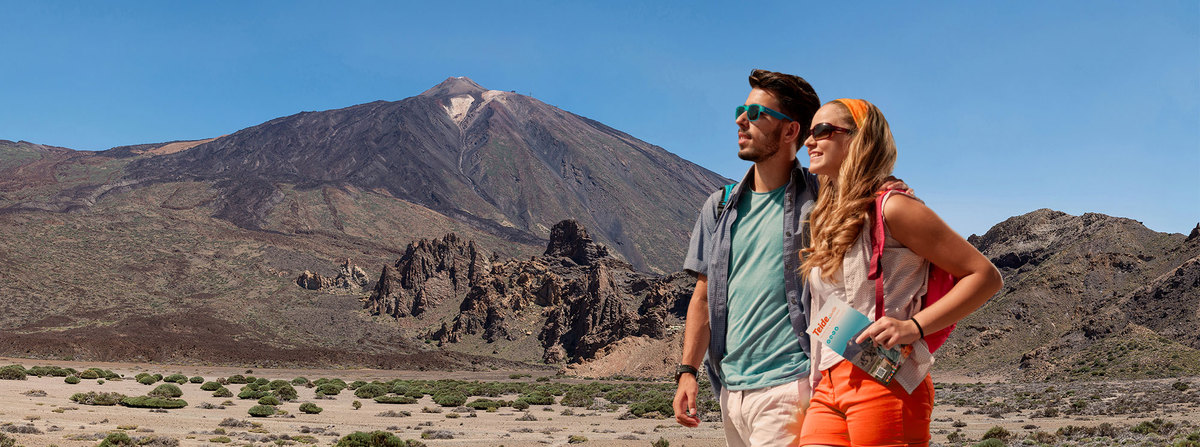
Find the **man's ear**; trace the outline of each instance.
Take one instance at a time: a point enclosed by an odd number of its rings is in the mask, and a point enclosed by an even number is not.
[[[797,147],[801,145],[801,136],[803,135],[804,131],[799,123],[795,121],[790,121],[788,123],[783,136],[784,142],[795,142]]]

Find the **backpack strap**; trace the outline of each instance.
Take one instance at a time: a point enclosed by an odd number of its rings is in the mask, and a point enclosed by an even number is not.
[[[727,205],[732,194],[732,190],[738,183],[731,183],[723,186],[722,192],[722,196],[715,211],[714,220],[720,217],[723,213]]]
[[[874,280],[876,304],[875,309],[875,320],[879,320],[884,314],[884,286],[882,272],[882,259],[886,240],[883,206],[889,195],[894,192],[904,192],[897,189],[888,189],[877,193],[874,204],[872,216],[872,251],[868,275],[868,279]]]

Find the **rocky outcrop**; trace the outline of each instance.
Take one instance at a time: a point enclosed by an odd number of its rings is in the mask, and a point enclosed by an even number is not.
[[[336,292],[357,293],[363,290],[370,282],[367,273],[357,266],[352,264],[350,259],[346,259],[341,266],[337,275],[331,278],[306,270],[297,277],[296,282],[300,287],[311,290],[319,290],[324,289]]]
[[[543,255],[548,257],[555,256],[568,258],[580,265],[589,265],[602,258],[610,257],[607,247],[594,242],[585,229],[576,221],[572,219],[562,221],[554,225],[551,230],[550,241]]]
[[[1044,208],[1000,223],[981,236],[972,235],[968,240],[998,267],[1005,280],[1004,288],[983,307],[963,319],[944,347],[938,351],[941,368],[976,371],[1003,370],[1018,364],[1021,372],[1014,378],[1033,380],[1061,379],[1064,374],[1090,378],[1149,373],[1133,365],[1166,371],[1171,367],[1160,352],[1143,349],[1132,352],[1130,346],[1157,346],[1146,341],[1166,339],[1197,350],[1200,302],[1196,300],[1200,286],[1200,232],[1195,236],[1154,232],[1135,220],[1090,213],[1077,216]],[[1103,355],[1105,361],[1096,361],[1096,355]],[[1122,353],[1126,359],[1111,353]]]
[[[421,314],[404,310],[415,306],[421,296],[428,302],[434,293],[440,293],[445,307],[458,300],[457,313],[424,336],[440,343],[461,343],[475,336],[487,343],[520,341],[527,338],[543,348],[541,359],[547,363],[575,362],[595,357],[604,348],[623,338],[640,335],[662,338],[681,322],[693,282],[683,273],[660,277],[634,271],[628,263],[612,257],[606,247],[592,240],[584,228],[574,221],[561,221],[553,227],[545,256],[481,265],[466,263],[468,274],[462,275],[462,264],[471,258],[469,245],[450,235],[439,241],[422,241],[412,244],[408,253],[392,267],[385,268],[367,305],[371,313],[402,318]],[[455,275],[433,265],[459,262]],[[435,302],[423,308],[440,307]]]
[[[423,240],[409,244],[404,254],[391,268],[385,267],[375,288],[366,300],[365,307],[371,314],[396,317],[419,316],[430,308],[439,304],[445,299],[461,296],[468,291],[473,283],[486,275],[490,268],[487,256],[479,251],[473,241],[464,241],[451,232],[438,240]]]

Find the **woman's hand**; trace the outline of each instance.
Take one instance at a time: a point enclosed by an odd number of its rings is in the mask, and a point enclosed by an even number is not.
[[[869,337],[877,344],[886,349],[890,349],[895,346],[912,344],[921,338],[920,331],[912,320],[899,320],[884,316],[874,322],[857,337],[855,341],[860,344],[864,343]]]

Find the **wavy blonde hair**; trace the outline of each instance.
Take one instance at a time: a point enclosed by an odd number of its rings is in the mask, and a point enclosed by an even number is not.
[[[846,252],[853,246],[862,228],[869,223],[874,200],[874,193],[892,173],[896,158],[896,147],[889,125],[879,109],[868,102],[868,110],[852,137],[845,159],[842,163],[836,180],[828,176],[819,175],[819,192],[816,204],[809,218],[811,241],[809,247],[799,251],[802,262],[799,273],[806,279],[813,267],[821,267],[821,278],[827,282],[834,282],[833,276],[841,267]],[[850,111],[845,104],[836,100],[824,104],[835,106],[846,119],[853,121]]]

